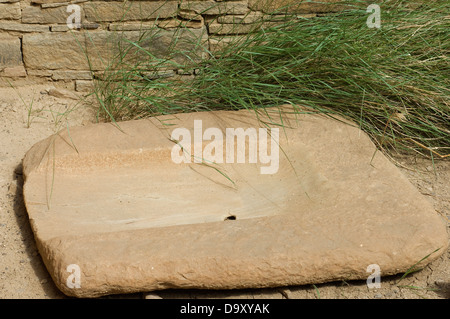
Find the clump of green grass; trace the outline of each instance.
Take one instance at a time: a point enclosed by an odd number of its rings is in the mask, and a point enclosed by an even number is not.
[[[194,53],[176,50],[165,58],[157,57],[140,45],[146,38],[145,33],[138,42],[128,42],[133,49],[122,50],[97,87],[96,93],[99,103],[99,118],[115,121],[142,118],[164,114],[199,111],[248,109],[258,111],[264,108],[289,104],[303,106],[307,111],[342,116],[355,122],[384,150],[411,151],[441,159],[450,156],[449,53],[449,4],[444,1],[415,1],[388,0],[381,4],[381,29],[368,28],[366,21],[369,15],[366,11],[367,2],[352,1],[353,7],[343,11],[314,18],[292,18],[278,25],[260,29],[249,35],[242,35],[218,53],[209,53],[209,58],[201,60]],[[167,68],[188,70],[195,69],[198,75],[188,82],[148,75],[149,70],[156,75]],[[137,63],[126,62],[128,52],[135,54],[136,50],[147,58]],[[173,55],[183,55],[186,62],[174,62]],[[207,46],[199,41],[196,45],[207,51]]]

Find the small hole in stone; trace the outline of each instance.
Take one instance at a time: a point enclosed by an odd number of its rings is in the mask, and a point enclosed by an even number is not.
[[[236,220],[237,219],[235,215],[231,215],[229,216],[224,219],[225,221],[230,220]]]

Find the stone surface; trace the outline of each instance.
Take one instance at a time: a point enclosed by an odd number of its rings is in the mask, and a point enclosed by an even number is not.
[[[44,77],[51,77],[52,75],[52,71],[50,70],[41,70],[29,69],[27,72],[29,76]]]
[[[31,3],[39,4],[52,3],[58,3],[69,2],[68,0],[31,0]],[[73,1],[69,1],[71,2]]]
[[[249,11],[248,6],[248,1],[234,1],[230,2],[226,1],[222,2],[208,1],[186,1],[180,3],[180,9],[187,11],[192,11],[198,14],[207,15],[219,15],[234,14],[238,15],[241,14],[245,14]]]
[[[59,7],[63,6],[66,7],[70,4],[75,4],[80,5],[80,4],[91,0],[63,0],[49,1],[45,0],[40,4],[41,8],[50,8]],[[114,1],[121,1],[119,0],[111,0]],[[112,1],[110,0],[104,0],[107,1]]]
[[[137,41],[142,33],[138,31],[120,32],[98,31],[91,32],[66,32],[31,34],[25,34],[23,37],[23,48],[24,60],[27,67],[31,69],[45,69],[56,70],[60,69],[75,70],[105,70],[108,64],[118,52],[118,42],[126,46],[128,41]],[[194,59],[201,55],[201,47],[195,44],[207,35],[205,29],[182,30],[159,30],[152,33],[148,32],[148,40],[141,42],[141,46],[147,49],[155,55],[162,58],[168,55],[170,47],[175,39],[178,40],[174,48],[179,48],[183,47],[191,56]],[[180,54],[174,57],[174,60],[181,62],[186,58]],[[90,66],[86,57],[89,57]]]
[[[20,19],[21,16],[20,3],[16,2],[14,3],[0,3],[0,19],[2,19],[15,20]]]
[[[202,21],[204,20],[202,15],[190,10],[184,10],[180,9],[178,12],[178,16],[182,18],[183,19],[197,21]]]
[[[249,24],[224,24],[213,22],[209,24],[209,30],[210,34],[219,35],[224,35],[243,34],[255,32],[261,28],[269,28],[274,26],[278,23],[269,21],[261,22],[257,22]]]
[[[52,88],[48,90],[48,94],[51,96],[53,96],[59,98],[69,99],[78,100],[80,97],[76,94],[69,90],[62,89],[58,88]]]
[[[124,2],[94,1],[79,4],[81,9],[80,11],[82,23],[84,23],[86,19],[91,22],[124,21],[130,21],[154,19],[158,18],[160,19],[175,16],[177,11],[177,1],[137,1],[124,3]],[[28,6],[23,9],[22,14],[22,23],[44,23],[46,24],[55,23],[65,24],[68,17],[72,14],[67,12],[67,4],[60,6],[51,6],[44,8],[40,6]]]
[[[153,30],[158,27],[166,29],[177,28],[191,28],[196,29],[204,27],[204,21],[202,20],[198,21],[194,20],[164,19],[166,20],[157,20],[148,22],[122,23],[112,23],[108,25],[108,29],[112,31],[140,31]]]
[[[93,81],[83,80],[76,80],[75,83],[75,90],[78,92],[92,92],[94,88],[94,84]]]
[[[94,1],[85,5],[86,16],[89,21],[93,21],[100,22],[107,21],[111,22],[116,21],[134,21],[138,20],[161,19],[176,16],[178,5],[178,1],[138,1],[122,3],[124,2],[110,2]]]
[[[208,36],[238,35],[252,32],[258,28],[263,14],[277,10],[288,4],[294,4],[291,8],[264,18],[268,21],[263,26],[271,26],[270,21],[282,21],[286,13],[298,15],[303,13],[336,11],[342,7],[339,0],[325,0],[320,3],[289,0],[168,0],[137,0],[133,1],[113,0],[39,0],[25,1],[13,0],[0,0],[0,38],[6,34],[23,38],[24,66],[28,75],[36,70],[77,70],[90,70],[86,57],[86,51],[90,56],[92,69],[96,71],[105,69],[108,63],[117,52],[113,46],[117,42],[120,32],[125,31],[125,39],[133,41],[139,37],[128,31],[143,31],[156,27],[172,32],[163,34],[155,41],[148,41],[147,46],[161,58],[168,54],[167,48],[172,40],[179,37],[174,32],[180,28],[188,29],[181,38],[183,52],[194,52],[196,57],[207,57],[208,55],[192,48],[196,41],[190,41],[200,34],[205,40],[205,45]],[[69,4],[80,5],[81,25],[79,29],[73,30],[67,26],[67,20],[70,16],[75,23],[73,11],[67,12]],[[4,53],[0,42],[0,60],[10,59],[12,54],[16,55],[16,50]],[[185,60],[181,54],[176,56],[175,61],[181,63]],[[0,61],[0,70],[5,67],[13,67],[17,65],[5,64]],[[117,34],[112,36],[104,31],[113,31]],[[87,30],[93,31],[92,35],[83,32]],[[52,78],[59,81],[59,76]],[[44,33],[40,37],[37,33]]]
[[[5,68],[1,73],[0,71],[0,76],[16,78],[14,77],[26,77],[27,75],[27,73],[23,65],[19,65],[19,66]]]
[[[211,53],[220,55],[223,51],[225,49],[232,43],[236,43],[241,39],[231,36],[225,36],[219,37],[221,36],[217,37],[209,37],[209,48]]]
[[[99,29],[100,27],[100,25],[96,23],[84,23],[74,29],[71,29],[67,24],[63,25],[54,25],[50,27],[52,32],[68,32],[74,30],[78,30],[82,29],[87,30],[92,30]]]
[[[32,25],[16,23],[0,23],[0,30],[10,31],[23,32],[45,32],[49,31],[49,27],[44,25]]]
[[[52,8],[47,8],[43,9],[39,6],[26,6],[22,11],[22,23],[30,24],[32,23],[37,24],[55,24],[59,23],[62,24],[66,24],[68,17],[72,14],[67,12],[67,6],[64,6]],[[84,17],[84,12],[81,6],[81,17]],[[82,22],[84,22],[82,18]]]
[[[280,133],[279,170],[274,174],[260,174],[260,168],[268,164],[235,163],[208,165],[193,163],[175,164],[170,157],[175,144],[171,137],[174,128],[187,128],[194,138],[194,120],[202,120],[203,133],[207,128],[260,128],[254,113],[246,111],[181,114],[150,119],[118,123],[120,128],[108,123],[66,129],[33,146],[23,159],[24,197],[31,224],[41,256],[57,286],[68,296],[87,297],[171,288],[228,289],[285,286],[341,280],[365,279],[371,274],[366,272],[368,265],[378,264],[383,276],[403,272],[438,248],[442,249],[422,262],[421,266],[432,261],[445,251],[448,241],[445,223],[430,204],[395,166],[380,151],[374,154],[375,146],[357,127],[324,117],[311,115],[293,115],[291,107],[282,108],[284,128]],[[270,121],[261,112],[260,119],[275,123],[280,123],[278,109],[269,109]],[[199,150],[200,142],[194,142],[188,151]],[[205,141],[201,147],[207,147],[211,141]]]
[[[166,29],[179,28],[189,28],[193,29],[202,28],[204,27],[204,21],[186,20],[172,19],[168,19],[170,20],[165,20],[158,23],[158,27]]]
[[[13,67],[17,66],[22,65],[22,56],[20,39],[18,37],[4,36],[0,36],[0,69],[7,67]]]
[[[218,23],[233,24],[243,24],[254,23],[262,20],[264,15],[260,12],[251,12],[251,13],[244,15],[232,15],[220,16],[216,19]]]
[[[92,79],[92,75],[90,71],[53,71],[52,74],[52,79],[57,80],[90,80]]]

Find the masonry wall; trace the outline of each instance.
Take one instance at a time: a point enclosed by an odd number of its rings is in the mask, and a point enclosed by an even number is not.
[[[339,0],[322,0],[323,4],[289,0],[156,0],[152,1],[136,0],[132,1],[118,0],[91,1],[85,0],[0,0],[0,78],[26,78],[43,80],[72,82],[76,89],[81,91],[87,89],[96,71],[101,72],[115,53],[114,47],[117,46],[117,35],[130,40],[137,39],[142,30],[158,28],[158,37],[148,43],[146,47],[161,56],[165,55],[174,35],[181,38],[180,45],[185,45],[185,50],[195,50],[192,40],[198,38],[212,52],[219,49],[230,37],[251,32],[258,28],[269,26],[278,23],[287,15],[300,15],[314,18],[317,14],[340,10]],[[81,22],[74,30],[67,25],[68,18],[76,12],[72,9],[68,11],[68,5],[79,5]],[[263,18],[264,14],[281,8],[289,4],[296,4],[268,18]],[[166,74],[180,74],[179,70],[167,70]],[[73,22],[77,22],[74,18],[69,20]]]

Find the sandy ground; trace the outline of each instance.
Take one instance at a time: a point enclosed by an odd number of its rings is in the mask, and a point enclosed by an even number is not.
[[[0,79],[0,299],[65,298],[63,294],[57,289],[45,267],[37,250],[24,205],[22,193],[23,179],[21,169],[21,160],[26,152],[32,145],[69,125],[83,125],[96,120],[88,100],[80,101],[65,97],[57,97],[48,94],[49,89],[56,87],[54,83],[13,82],[14,89]],[[343,281],[324,284],[267,289],[220,291],[194,290],[167,290],[148,294],[144,293],[102,297],[107,298],[237,298],[311,299],[318,298],[385,299],[404,299],[421,298],[450,299],[450,254],[447,250],[441,257],[420,271],[414,273],[401,280],[401,275],[381,278],[381,288],[368,288],[365,281]],[[450,217],[450,160],[433,162],[409,156],[396,158],[399,164],[405,167],[400,169],[428,200],[432,202],[437,212],[448,221]]]

